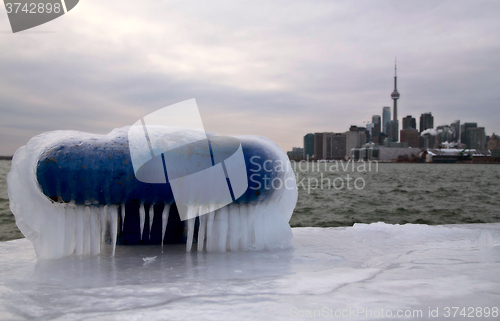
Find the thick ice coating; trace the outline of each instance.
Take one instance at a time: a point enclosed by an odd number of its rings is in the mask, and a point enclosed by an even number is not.
[[[15,153],[7,180],[11,210],[21,231],[34,245],[38,258],[58,258],[73,254],[81,255],[114,254],[116,244],[162,244],[185,242],[188,252],[193,246],[200,251],[208,251],[282,249],[290,247],[292,243],[292,234],[288,223],[298,198],[295,178],[287,156],[276,144],[262,137],[248,136],[234,136],[240,141],[246,165],[248,189],[229,205],[215,210],[209,207],[206,214],[183,222],[179,218],[176,203],[167,177],[167,183],[151,184],[140,182],[135,178],[130,158],[127,135],[128,127],[113,130],[109,135],[97,135],[73,131],[57,131],[44,133],[33,138]],[[159,139],[169,140],[166,134]],[[207,133],[209,137],[218,137]]]

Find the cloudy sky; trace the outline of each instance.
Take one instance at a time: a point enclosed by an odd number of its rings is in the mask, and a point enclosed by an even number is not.
[[[375,114],[381,114],[382,107],[393,105],[390,96],[393,88],[394,56],[398,58],[399,117],[431,111],[435,117],[435,125],[448,124],[457,119],[475,122],[486,128],[486,133],[500,132],[500,1],[339,1],[158,1],[82,0],[71,12],[44,25],[12,35],[5,8],[0,7],[0,155],[9,155],[40,132],[62,129],[77,130],[105,134],[114,128],[132,124],[141,117],[165,106],[196,97],[206,129],[216,133],[233,135],[246,134],[261,135],[276,141],[285,151],[302,144],[303,135],[309,132],[328,131],[340,132],[348,129],[349,125],[362,125]]]

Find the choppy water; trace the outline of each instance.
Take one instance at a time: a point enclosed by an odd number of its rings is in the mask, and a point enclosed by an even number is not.
[[[24,237],[21,232],[20,232],[15,224],[15,219],[9,208],[9,202],[7,190],[6,176],[10,170],[11,161],[0,160],[0,241],[5,241]]]
[[[301,188],[298,203],[290,224],[295,227],[300,226],[348,226],[358,222],[369,223],[380,221],[393,224],[416,223],[434,225],[438,224],[483,223],[500,222],[500,165],[467,164],[422,164],[400,163],[379,163],[378,172],[373,164],[371,172],[366,165],[366,172],[358,164],[345,170],[340,165],[337,173],[335,164],[329,163],[325,172],[325,164],[321,162],[319,171],[309,163],[309,170],[299,171],[298,184],[301,185],[301,180],[306,189]],[[323,189],[312,189],[315,185],[315,179],[329,178],[333,184],[335,179],[336,188],[327,189],[325,180]],[[364,181],[365,187],[358,190],[352,183],[358,178],[357,187],[362,187]],[[350,190],[347,186],[348,174],[351,179]],[[311,183],[310,194],[307,190],[308,178]],[[340,188],[343,180],[345,188]]]
[[[322,227],[349,226],[357,222],[369,223],[380,221],[393,224],[415,223],[428,224],[491,223],[500,221],[500,165],[461,164],[394,164],[384,163],[378,164],[378,171],[374,163],[370,171],[369,166],[363,167],[356,162],[354,168],[351,163],[342,165],[338,163],[321,163],[318,170],[318,164],[304,163],[301,170],[296,170],[299,187],[299,199],[290,223],[292,227],[305,226]],[[10,161],[0,161],[0,242],[23,237],[15,225],[15,219],[9,209],[6,181],[6,176],[10,168]],[[321,189],[321,179],[324,183]]]

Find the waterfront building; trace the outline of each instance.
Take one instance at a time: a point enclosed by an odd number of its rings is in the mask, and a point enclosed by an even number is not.
[[[436,144],[436,136],[431,133],[426,133],[423,135],[421,135],[420,140],[420,147],[423,149],[435,148]]]
[[[437,129],[437,136],[438,142],[442,144],[443,143],[447,142],[449,143],[453,142],[453,136],[454,138],[452,126],[446,125],[440,125],[442,126],[437,126],[436,131]]]
[[[372,122],[373,126],[371,134],[372,139],[374,138],[372,137],[381,132],[381,119],[380,115],[373,115],[372,118]]]
[[[314,155],[314,134],[310,133],[309,133],[304,136],[304,146],[303,151],[304,149],[304,153],[303,155],[304,159],[312,158]]]
[[[452,136],[452,142],[456,142],[456,143],[460,142],[460,130],[461,132],[460,120],[457,120],[450,125],[453,133]]]
[[[389,106],[385,106],[387,107],[383,107],[382,121],[383,131],[386,135],[389,135],[390,131],[388,130],[390,130],[391,116],[391,110]]]
[[[335,133],[332,137],[332,153],[331,158],[334,159],[344,159],[346,154],[346,134],[344,133]]]
[[[498,135],[494,135],[496,134],[494,132],[493,135],[492,135],[487,143],[487,149],[490,150],[500,150],[500,139]]]
[[[419,148],[420,146],[420,135],[416,129],[414,128],[408,128],[401,130],[400,136],[401,135],[400,139],[401,143],[407,143],[409,147],[415,148]],[[415,120],[413,117],[413,121],[415,122]]]
[[[314,133],[314,159],[317,160],[323,159],[323,133]]]
[[[425,130],[427,129],[434,128],[434,120],[431,112],[427,113],[425,113],[421,114],[420,118],[419,131],[421,133]]]
[[[410,115],[409,115],[403,118],[403,130],[406,129],[416,129],[416,119],[414,118]]]
[[[390,148],[382,146],[372,145],[367,144],[361,148],[353,148],[350,153],[351,155],[351,159],[356,160],[364,159],[372,161],[378,161],[389,162],[397,160],[400,158],[406,158],[417,157],[420,149],[398,147]]]
[[[467,141],[466,142],[467,148],[472,149],[478,149],[476,150],[485,149],[486,147],[486,138],[485,131],[484,127],[474,127],[472,128],[468,128],[466,131],[466,137]]]
[[[461,125],[461,131],[460,142],[463,144],[467,144],[467,130],[470,128],[477,128],[477,123],[467,122]]]
[[[367,141],[371,141],[372,139],[372,135],[374,127],[374,124],[373,123],[369,123],[366,125],[366,129]]]
[[[331,159],[332,153],[332,136],[335,134],[331,132],[324,132],[323,135],[323,148],[322,146],[323,152],[322,159]]]
[[[377,144],[383,144],[384,139],[389,136],[382,132],[380,133],[378,133],[374,135],[373,134],[372,141],[373,142]]]
[[[350,157],[350,150],[353,148],[359,148],[364,144],[366,143],[366,133],[364,128],[359,128],[359,130],[357,126],[351,126],[349,130],[345,133],[346,135],[346,153],[345,157],[348,158]]]
[[[293,146],[292,151],[287,152],[287,154],[290,160],[299,161],[303,159],[304,152],[303,148],[298,147],[294,147]]]

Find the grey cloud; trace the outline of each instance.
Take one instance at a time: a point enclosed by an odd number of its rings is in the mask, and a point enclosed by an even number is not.
[[[106,133],[115,127],[131,124],[138,118],[164,106],[196,97],[207,129],[222,134],[260,134],[278,142],[283,149],[301,145],[304,133],[319,131],[346,131],[351,123],[360,125],[374,114],[380,114],[383,105],[391,105],[390,94],[393,84],[393,58],[398,55],[398,85],[401,96],[399,103],[401,117],[433,111],[436,125],[456,120],[475,121],[486,127],[487,133],[500,132],[498,112],[499,56],[500,42],[495,31],[499,29],[500,2],[494,1],[438,1],[412,2],[390,1],[351,1],[203,2],[144,1],[126,6],[117,6],[118,1],[86,0],[65,16],[35,30],[55,33],[0,34],[0,154],[9,154],[35,134],[48,130],[69,129]],[[0,16],[0,30],[8,30],[8,21]]]

